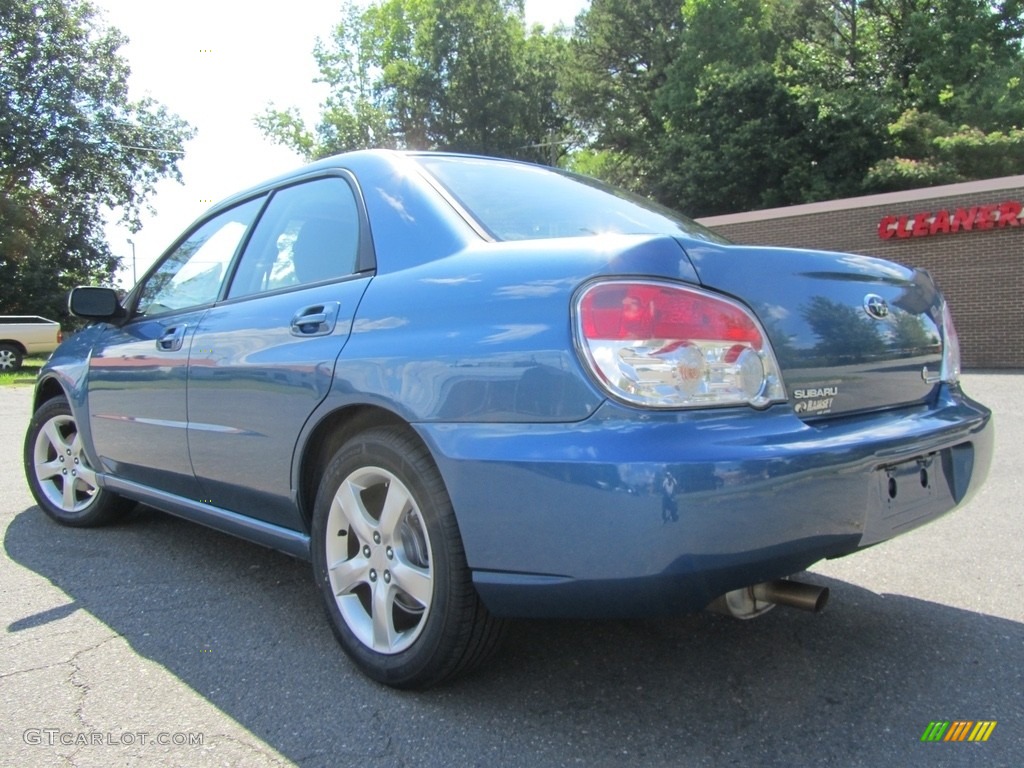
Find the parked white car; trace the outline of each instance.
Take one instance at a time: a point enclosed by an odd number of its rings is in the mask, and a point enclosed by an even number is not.
[[[20,369],[24,355],[32,355],[49,354],[63,341],[60,323],[38,316],[0,316],[0,372],[10,372]]]

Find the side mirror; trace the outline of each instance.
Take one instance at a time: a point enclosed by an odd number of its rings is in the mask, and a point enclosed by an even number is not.
[[[117,293],[114,289],[102,287],[75,287],[70,293],[68,306],[72,315],[82,318],[100,320],[107,320],[124,316],[125,312],[118,299]]]

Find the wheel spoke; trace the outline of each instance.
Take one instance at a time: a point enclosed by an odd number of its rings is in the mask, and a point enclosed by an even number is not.
[[[374,527],[359,494],[362,488],[350,480],[346,480],[340,486],[332,503],[332,519],[335,513],[349,523],[359,540],[364,543],[372,542]]]
[[[389,652],[393,650],[397,636],[393,620],[394,589],[380,580],[374,586],[372,599],[373,643],[375,650]]]
[[[96,477],[96,473],[83,462],[77,466],[78,480],[91,495],[98,489]]]
[[[65,511],[73,511],[76,505],[75,482],[67,476],[63,476],[62,505]]]
[[[70,447],[59,432],[56,419],[50,419],[44,426],[43,431],[50,444],[59,455],[66,454],[67,449]]]
[[[60,476],[62,465],[58,458],[51,461],[37,461],[35,467],[36,477],[41,481],[47,480],[55,476]]]
[[[331,578],[331,582],[335,595],[339,596],[350,593],[355,587],[369,582],[368,574],[369,564],[364,557],[355,557],[350,559],[340,561],[328,567]]]
[[[429,606],[432,596],[432,579],[428,569],[423,569],[404,563],[396,563],[391,571],[394,584],[404,592],[425,608]]]
[[[408,508],[411,502],[408,492],[400,483],[393,482],[389,485],[381,513],[379,524],[382,535],[390,541],[398,541],[397,530],[404,513]]]

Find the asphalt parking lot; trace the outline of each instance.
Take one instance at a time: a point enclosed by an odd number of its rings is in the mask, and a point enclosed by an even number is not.
[[[1024,373],[975,373],[965,376],[965,389],[997,412],[997,448],[988,484],[970,505],[932,525],[844,560],[818,564],[806,579],[832,588],[830,606],[818,616],[780,608],[750,623],[707,614],[658,621],[517,623],[502,654],[486,669],[447,688],[416,694],[394,692],[371,683],[353,669],[332,637],[305,564],[142,507],[117,527],[93,530],[60,529],[35,506],[21,474],[21,441],[29,416],[30,387],[0,388],[0,515],[4,549],[0,572],[0,766],[526,766],[1020,766],[1024,755],[1024,516],[1019,500],[1024,489],[1024,417],[1019,406]],[[926,727],[937,721],[996,721],[986,742],[921,742]]]

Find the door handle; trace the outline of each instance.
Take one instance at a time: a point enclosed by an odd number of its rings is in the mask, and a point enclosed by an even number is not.
[[[156,341],[156,346],[159,351],[179,351],[182,347],[187,324],[182,324],[166,328],[163,333]]]
[[[291,320],[290,333],[294,336],[305,337],[330,335],[335,327],[340,307],[340,302],[332,301],[305,307],[297,311]]]

